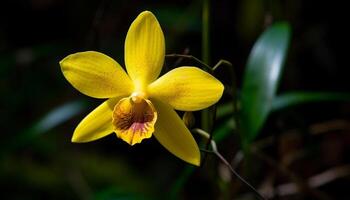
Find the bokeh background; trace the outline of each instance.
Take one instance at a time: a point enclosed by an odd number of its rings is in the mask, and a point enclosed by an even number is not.
[[[124,64],[124,40],[130,24],[141,11],[150,10],[156,15],[164,31],[168,53],[186,53],[201,58],[202,1],[153,1],[107,0],[103,1],[65,0],[17,0],[0,2],[0,126],[1,130],[0,161],[0,183],[1,199],[200,199],[256,199],[215,157],[209,155],[201,168],[193,168],[170,154],[153,138],[132,147],[117,138],[114,134],[91,143],[75,144],[70,142],[73,130],[80,120],[102,101],[85,96],[74,89],[63,77],[58,62],[71,53],[88,50],[100,51],[116,59],[120,64]],[[305,91],[322,91],[348,93],[350,89],[348,54],[349,34],[347,30],[349,15],[344,4],[332,2],[289,0],[244,0],[210,1],[210,65],[214,64],[221,58],[231,62],[237,75],[237,84],[240,89],[248,56],[254,43],[265,28],[276,21],[287,21],[292,29],[292,36],[278,93],[298,90]],[[249,156],[249,161],[237,166],[236,170],[261,192],[276,199],[348,199],[350,165],[349,151],[350,137],[350,100],[314,102],[290,107],[274,112],[269,116],[256,141],[265,144],[258,154]],[[233,131],[218,146],[223,155],[234,164],[241,147],[238,135]],[[166,59],[166,69],[181,65],[196,65],[193,61],[184,59],[179,63],[174,59]],[[224,69],[217,72],[217,76],[229,89],[233,82]],[[303,192],[295,189],[296,180],[309,185]],[[232,93],[226,91],[219,105],[230,100]],[[199,113],[195,113],[196,125],[200,126]],[[222,121],[218,119],[216,127],[220,127]]]

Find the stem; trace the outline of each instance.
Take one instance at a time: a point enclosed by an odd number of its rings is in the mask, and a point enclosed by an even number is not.
[[[210,126],[209,126],[210,128],[209,132],[210,136],[206,145],[205,149],[208,150],[210,142],[211,141],[212,141],[213,136],[214,128],[216,117],[217,108],[217,104],[214,104],[212,107],[212,109],[209,108],[208,110],[210,111],[211,109],[212,113],[211,118],[212,116],[212,118]],[[229,66],[231,72],[232,64],[228,61],[221,59],[212,69],[212,74],[214,74],[215,70],[220,66],[224,64],[228,66]],[[206,159],[206,155],[208,154],[205,154],[203,161],[203,163]],[[209,116],[210,118],[210,115]]]
[[[203,0],[202,15],[202,60],[208,65],[210,65],[210,52],[209,41],[210,33],[209,29],[210,23],[209,21],[210,17],[210,0]],[[201,120],[201,126],[204,130],[209,131],[210,127],[210,109],[206,109],[202,111]]]
[[[222,65],[226,65],[230,67],[232,67],[232,63],[226,60],[222,59],[220,59],[218,63],[217,61],[217,63],[212,69],[212,71],[215,71],[218,67]]]
[[[214,140],[212,140],[213,136],[214,128],[214,123],[216,119],[217,105],[218,104],[214,104],[213,106],[208,109],[208,111],[212,111],[212,115],[211,116],[212,118],[210,126],[209,135],[208,141],[207,141],[205,149],[208,150],[209,148],[210,142]],[[205,162],[207,154],[205,154],[203,159],[203,163]]]
[[[214,150],[215,155],[224,163],[237,178],[247,186],[248,186],[248,187],[255,195],[258,199],[264,200],[265,198],[251,185],[242,177],[237,173],[224,157],[218,152],[215,152]]]
[[[191,55],[175,54],[168,54],[164,56],[167,58],[184,58],[193,60],[201,65],[203,65],[201,66],[207,69],[206,71],[208,71],[208,69],[211,73],[212,69],[212,68],[204,62],[201,60]]]
[[[210,46],[209,42],[210,32],[210,21],[209,23],[210,15],[210,0],[203,0],[202,21],[202,58],[205,63],[210,64]]]
[[[211,145],[212,149],[212,151],[208,151],[207,149],[201,150],[207,153],[212,153],[218,157],[222,163],[223,163],[229,168],[233,175],[237,178],[249,188],[255,195],[258,199],[264,200],[265,198],[251,185],[242,177],[236,172],[230,164],[221,154],[218,150],[217,147],[216,142],[213,140],[209,140],[211,138],[211,135],[205,131],[197,128],[192,130],[197,133],[203,137],[207,139],[208,139]]]
[[[179,57],[174,64],[174,67],[178,66],[182,61],[184,58],[183,57]],[[184,55],[188,55],[189,53],[189,49],[187,48],[185,48],[182,54]]]
[[[220,66],[225,65],[230,67],[229,70],[229,71],[234,79],[235,83],[236,81],[236,77],[235,73],[232,68],[232,66],[233,66],[231,62],[223,59],[221,59],[213,66],[215,67],[211,67],[203,61],[194,56],[186,54],[178,54],[174,53],[175,54],[168,54],[164,56],[167,58],[180,58],[176,61],[176,65],[175,66],[179,64],[182,60],[183,59],[189,59],[194,61],[201,65],[208,71],[212,74],[213,74],[215,70],[219,68]],[[186,51],[184,52],[186,53]]]

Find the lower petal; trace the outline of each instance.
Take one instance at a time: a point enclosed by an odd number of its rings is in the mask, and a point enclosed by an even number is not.
[[[112,114],[114,105],[118,102],[119,98],[114,98],[112,99],[108,99],[89,114],[81,121],[73,133],[72,142],[76,142],[80,143],[85,142],[89,142],[103,137],[113,132],[112,118]]]
[[[179,158],[185,161],[194,165],[199,166],[200,164],[200,152],[197,144],[192,135],[183,122],[174,110],[168,105],[156,99],[152,99],[158,114],[158,120],[155,126],[155,132],[154,134],[156,138],[166,149]]]
[[[114,130],[119,138],[132,145],[139,143],[144,139],[151,137],[154,130],[154,125],[157,119],[157,113],[152,104],[149,100],[138,98],[134,99],[134,97],[128,97],[120,100],[115,106],[113,113],[113,120]]]

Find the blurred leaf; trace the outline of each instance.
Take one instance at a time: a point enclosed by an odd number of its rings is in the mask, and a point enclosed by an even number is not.
[[[218,143],[220,142],[228,136],[231,135],[234,130],[236,130],[236,125],[235,121],[233,117],[231,117],[219,125],[218,124],[218,128],[215,129],[213,135],[213,139]]]
[[[242,138],[244,142],[249,142],[255,138],[263,125],[272,107],[272,103],[277,89],[287,51],[289,44],[291,30],[288,24],[283,22],[272,24],[259,38],[255,44],[248,59],[243,81],[241,101],[242,105],[242,129],[243,131]]]
[[[8,79],[11,72],[17,64],[26,65],[32,64],[34,62],[40,59],[48,58],[50,56],[54,57],[61,53],[66,49],[64,45],[60,44],[53,43],[49,43],[47,44],[43,44],[31,46],[30,48],[19,48],[14,51],[10,51],[5,53],[0,54],[0,77],[2,81]],[[0,90],[2,89],[3,85],[0,85]]]
[[[181,173],[179,176],[176,180],[174,184],[172,185],[169,197],[169,199],[179,199],[179,195],[181,191],[185,185],[187,181],[193,173],[195,171],[196,167],[188,165],[187,165],[184,170],[183,169]]]
[[[230,102],[231,103],[219,104],[217,105],[216,118],[219,119],[227,116],[231,114],[233,114],[234,107],[232,103]]]
[[[236,14],[240,17],[237,17],[236,29],[241,38],[252,41],[262,29],[262,24],[264,23],[264,19],[266,14],[266,8],[264,8],[264,4],[266,4],[266,2],[259,0],[244,0],[246,1],[242,1],[241,0],[239,4],[238,3],[239,9],[237,9],[238,13]]]
[[[273,111],[275,111],[283,109],[300,104],[313,102],[328,101],[350,101],[350,94],[348,93],[323,92],[306,92],[299,91],[295,92],[291,92],[277,96],[273,101],[272,108]]]
[[[4,54],[0,55],[0,78],[1,78],[5,79],[7,75],[12,68],[11,68],[12,66],[15,62],[15,57],[8,53],[6,54]]]
[[[14,137],[11,142],[7,142],[1,147],[8,150],[15,148],[28,142],[35,138],[41,134],[45,133],[59,125],[67,121],[77,115],[81,113],[87,106],[84,101],[73,101],[75,102],[70,102],[56,108],[51,111],[43,117],[31,127],[23,131],[19,134]]]
[[[157,17],[160,21],[163,27],[181,32],[190,31],[199,32],[201,29],[201,14],[200,5],[198,1],[193,1],[193,2],[189,4],[187,8],[182,7],[178,6],[168,6],[160,7],[158,8],[154,11]]]
[[[285,94],[279,95],[275,97],[272,103],[271,112],[273,112],[293,106],[308,103],[314,102],[329,101],[350,101],[350,93],[322,92],[312,92],[296,91],[294,92],[290,92]],[[218,143],[223,140],[227,137],[232,134],[233,131],[237,128],[233,116],[227,119],[217,126],[218,127],[214,130],[213,139]],[[217,115],[217,119],[223,118],[233,114],[233,106],[231,103],[227,103],[218,106]]]
[[[42,195],[36,191],[45,192],[45,195],[52,196],[59,194],[60,199],[96,199],[100,200],[121,199],[143,200],[150,199],[156,195],[155,189],[156,179],[147,173],[145,171],[141,171],[127,160],[115,154],[101,154],[101,152],[91,151],[82,151],[77,154],[70,148],[66,146],[45,158],[45,163],[39,158],[26,155],[17,154],[9,156],[0,157],[0,179],[9,187],[18,188],[18,183],[25,190],[21,190],[21,196],[24,198],[9,198],[13,199],[41,199]]]
[[[63,123],[77,115],[81,113],[86,107],[86,103],[82,101],[73,101],[75,102],[70,102],[56,108],[51,111],[47,114],[41,119],[33,126],[32,131],[36,133],[37,134],[41,134]]]
[[[99,200],[146,200],[150,198],[147,198],[142,195],[131,192],[124,191],[120,189],[117,187],[112,187],[101,191],[96,194],[94,199]]]

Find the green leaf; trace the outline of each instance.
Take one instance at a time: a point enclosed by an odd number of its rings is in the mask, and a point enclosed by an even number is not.
[[[330,101],[350,101],[350,94],[348,93],[326,92],[311,92],[298,91],[294,92],[291,92],[277,96],[274,100],[272,105],[272,109],[273,111],[277,111],[283,109],[300,104],[311,103],[311,102]]]
[[[77,115],[81,113],[87,106],[86,102],[82,101],[73,101],[75,102],[70,102],[62,105],[50,111],[33,125],[29,128],[21,132],[13,137],[11,141],[7,141],[5,144],[1,145],[1,150],[9,150],[14,149],[33,140],[35,138],[42,134],[47,132],[52,129],[65,122]]]
[[[116,187],[110,187],[112,188],[108,188],[101,191],[96,194],[94,199],[97,200],[147,200],[150,199],[146,197],[136,193],[135,192],[125,191]]]
[[[169,195],[168,198],[172,200],[179,199],[180,195],[180,193],[185,186],[185,185],[190,177],[194,172],[196,168],[192,166],[188,165],[182,170],[182,171],[179,175],[175,182],[174,182],[168,195]]]
[[[231,102],[229,103],[219,104],[217,105],[216,118],[219,119],[225,117],[229,115],[232,115],[234,111],[234,107],[232,103]]]
[[[275,96],[281,74],[289,43],[291,31],[288,23],[282,22],[274,24],[265,31],[259,38],[255,44],[249,56],[244,76],[241,97],[242,108],[241,112],[242,116],[242,132],[243,130],[242,138],[244,142],[252,141],[258,134],[271,110],[273,100]]]
[[[231,117],[219,125],[218,126],[214,131],[213,135],[213,139],[218,143],[222,141],[227,137],[233,133],[234,133],[237,127],[236,123],[233,117]]]

